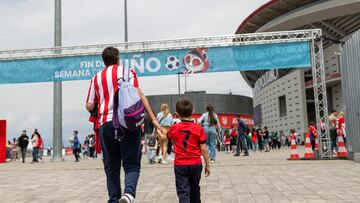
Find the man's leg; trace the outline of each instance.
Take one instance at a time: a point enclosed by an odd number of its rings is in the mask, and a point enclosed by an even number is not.
[[[240,155],[240,151],[241,147],[240,148],[241,142],[239,135],[238,138],[236,142],[237,146],[236,144],[236,154],[234,155]]]
[[[194,166],[189,166],[189,177],[190,195],[190,202],[193,203],[200,203],[201,201],[200,187],[199,185],[201,177],[202,167],[202,165],[192,165]]]
[[[39,151],[37,147],[34,147],[33,150],[34,155],[33,153],[34,159],[35,160],[33,161],[38,162],[38,155]]]
[[[243,149],[244,155],[247,156],[249,154],[247,146],[246,139],[244,135],[242,135],[240,136]]]
[[[179,199],[179,203],[189,203],[190,201],[190,194],[189,177],[189,171],[188,166],[175,166],[174,169],[175,175],[176,187],[177,195]]]
[[[126,130],[125,131],[126,135],[125,137],[121,142],[121,158],[123,162],[123,166],[125,174],[125,181],[124,186],[125,184],[124,193],[132,195],[135,199],[136,193],[136,189],[140,173],[141,163],[141,131],[139,130],[135,132],[131,132],[131,133]]]
[[[120,141],[116,140],[114,135],[115,131],[113,127],[112,122],[108,122],[101,126],[100,131],[100,140],[103,154],[103,158],[104,168],[106,176],[107,182],[107,187],[109,198],[108,203],[117,202],[121,197],[120,173],[121,164],[121,160]]]
[[[22,158],[23,163],[25,163],[26,152],[27,148],[21,148]]]

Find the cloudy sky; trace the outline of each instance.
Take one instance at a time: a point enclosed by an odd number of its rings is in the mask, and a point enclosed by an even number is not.
[[[177,0],[128,0],[128,17],[129,41],[139,41],[169,39],[233,34],[241,22],[253,11],[268,0]],[[124,38],[123,21],[123,0],[62,0],[62,42],[64,46],[122,42]],[[0,50],[49,47],[53,47],[54,25],[54,0],[0,0]],[[38,128],[43,137],[46,145],[52,144],[53,83],[32,83],[30,84],[18,84],[0,85],[0,119],[8,120],[8,139],[19,136],[23,128],[32,132],[34,128]],[[63,140],[66,145],[73,129],[78,129],[82,138],[87,134],[91,133],[91,125],[87,122],[88,114],[84,108],[84,102],[89,82],[85,81],[63,82]],[[251,96],[251,90],[243,80],[239,72],[230,72],[193,75],[187,79],[188,90],[205,90],[209,93],[229,93]],[[146,95],[177,93],[177,81],[176,76],[140,77],[140,84]],[[184,90],[184,81],[182,81],[182,89]]]

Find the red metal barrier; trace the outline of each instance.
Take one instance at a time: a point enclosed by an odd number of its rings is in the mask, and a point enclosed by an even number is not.
[[[6,120],[0,120],[0,163],[5,163],[6,161]]]

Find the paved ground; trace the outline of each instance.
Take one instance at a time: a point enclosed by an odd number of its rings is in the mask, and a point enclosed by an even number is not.
[[[221,202],[225,203],[240,202],[344,202],[360,202],[360,164],[350,161],[343,160],[319,161],[286,161],[289,154],[288,148],[268,153],[252,153],[250,157],[235,157],[222,153],[218,153],[218,161],[212,165],[212,175],[207,178],[203,177],[201,183],[202,201],[206,203]],[[48,163],[32,164],[16,162],[0,164],[0,202],[106,202],[107,196],[105,185],[105,178],[101,160],[83,160],[79,163],[75,163],[70,159],[73,157],[67,157],[67,161],[60,163]],[[177,202],[172,165],[148,165],[143,158],[143,162],[136,202]]]

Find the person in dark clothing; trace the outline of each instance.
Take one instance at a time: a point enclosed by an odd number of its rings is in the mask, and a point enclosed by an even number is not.
[[[263,143],[265,150],[265,152],[269,152],[270,150],[269,144],[270,140],[270,137],[269,132],[267,127],[265,125],[264,130],[264,134],[263,139],[264,137],[264,143]]]
[[[78,137],[78,132],[76,129],[73,133],[74,138],[73,139],[73,153],[75,157],[75,162],[78,162],[80,157],[79,158],[80,149],[81,151],[80,143]]]
[[[263,145],[263,141],[261,128],[260,127],[256,130],[258,143],[259,149],[259,151],[262,152],[264,150]]]
[[[244,121],[240,118],[240,115],[237,116],[238,122],[238,134],[237,145],[236,154],[233,156],[240,156],[240,148],[242,147],[244,154],[244,156],[249,156],[248,147],[247,149],[246,139],[245,135],[248,130],[247,130],[248,128]]]
[[[22,135],[18,138],[19,146],[21,150],[22,158],[22,162],[25,163],[26,152],[29,141],[29,137],[26,134],[26,130],[23,130],[22,133]]]

